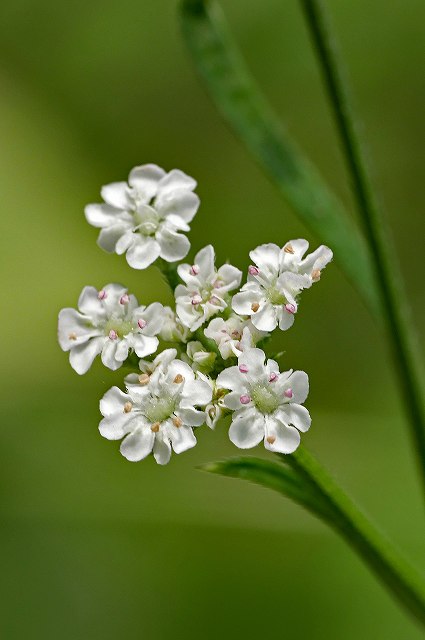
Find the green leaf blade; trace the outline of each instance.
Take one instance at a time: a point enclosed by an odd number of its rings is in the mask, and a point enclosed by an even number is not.
[[[330,190],[314,167],[289,137],[270,108],[247,70],[244,62],[228,31],[218,6],[213,2],[198,0],[183,0],[181,7],[182,30],[188,47],[209,92],[221,114],[276,185],[288,203],[303,222],[321,242],[328,244],[334,252],[337,261],[347,277],[359,291],[366,303],[374,312],[378,312],[380,305],[377,286],[369,252],[362,237],[337,198]]]

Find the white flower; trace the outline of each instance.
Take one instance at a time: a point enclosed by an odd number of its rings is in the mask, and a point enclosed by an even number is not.
[[[170,307],[166,306],[164,309],[164,321],[159,335],[161,339],[167,342],[181,342],[186,343],[190,334],[189,329],[183,325],[177,315]]]
[[[206,337],[213,340],[217,345],[223,359],[227,359],[235,356],[239,356],[244,347],[242,340],[243,336],[249,347],[254,347],[258,341],[268,335],[266,332],[258,331],[253,325],[251,321],[242,318],[236,315],[232,315],[226,321],[222,318],[213,318],[204,332]]]
[[[78,311],[71,308],[62,309],[59,314],[58,331],[59,344],[64,351],[70,351],[70,364],[78,374],[85,374],[99,353],[104,365],[113,370],[119,368],[128,356],[130,350],[134,350],[138,356],[142,357],[154,353],[158,346],[158,335],[163,321],[163,306],[159,303],[154,303],[148,306],[139,306],[135,295],[129,295],[126,288],[118,284],[109,284],[99,291],[94,287],[88,286],[83,289],[78,302]]]
[[[183,264],[178,266],[178,274],[186,285],[177,285],[175,292],[177,313],[182,323],[192,331],[196,331],[204,322],[214,315],[222,311],[228,306],[229,298],[229,293],[240,285],[242,274],[240,270],[229,264],[225,264],[216,271],[215,266],[215,256],[213,247],[209,245],[198,252],[193,265]]]
[[[98,245],[108,252],[125,253],[129,265],[136,269],[145,269],[159,257],[169,262],[180,260],[186,256],[190,247],[189,239],[178,231],[189,232],[189,224],[199,208],[199,198],[194,192],[197,182],[176,168],[168,173],[153,163],[136,167],[130,173],[128,182],[115,182],[102,187],[101,194],[106,203],[86,205],[85,212],[87,221],[92,225],[102,229],[98,238]]]
[[[158,464],[167,464],[171,455],[171,446],[175,453],[180,453],[194,446],[196,442],[192,427],[204,424],[206,419],[205,412],[195,407],[204,407],[210,402],[212,394],[209,385],[203,380],[195,379],[195,375],[189,366],[176,358],[170,362],[168,353],[166,358],[159,362],[151,375],[143,374],[139,375],[139,384],[132,383],[127,385],[127,394],[116,387],[111,388],[100,401],[100,410],[104,417],[99,426],[100,434],[111,441],[124,438],[120,448],[122,455],[130,461],[140,461],[152,452]]]
[[[245,350],[239,358],[239,365],[223,370],[217,378],[217,386],[230,390],[223,400],[225,406],[234,411],[229,432],[230,439],[238,448],[250,448],[256,446],[264,438],[264,446],[271,451],[285,453],[293,453],[301,442],[299,431],[304,432],[310,428],[311,420],[308,411],[302,404],[308,395],[308,378],[305,372],[291,370],[281,373],[276,362],[270,359],[265,365],[265,355],[262,350],[254,348]]]
[[[250,252],[250,256],[256,266],[250,265],[248,272],[248,282],[243,286],[241,291],[233,297],[232,307],[238,314],[250,316],[253,324],[257,329],[265,331],[272,331],[278,324],[280,329],[285,330],[291,327],[294,321],[294,316],[298,308],[296,298],[303,289],[307,288],[320,279],[321,271],[332,258],[332,251],[323,245],[304,259],[302,258],[308,247],[308,241],[300,239],[290,241],[282,249],[274,244],[264,244]]]

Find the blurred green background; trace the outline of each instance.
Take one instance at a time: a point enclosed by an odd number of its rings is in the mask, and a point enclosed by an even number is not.
[[[97,232],[84,222],[83,205],[98,201],[100,185],[125,178],[132,166],[152,161],[168,169],[178,167],[197,178],[202,205],[191,229],[193,251],[211,241],[217,248],[219,264],[227,258],[246,270],[249,250],[260,243],[304,236],[316,244],[223,124],[199,82],[180,35],[175,0],[99,0],[66,2],[15,0],[0,7],[0,186],[1,192],[0,251],[3,304],[2,320],[1,431],[0,636],[8,640],[33,639],[192,638],[223,639],[289,636],[298,639],[416,639],[422,636],[352,553],[333,533],[289,502],[261,488],[198,472],[196,464],[235,454],[224,428],[198,430],[198,446],[161,468],[151,459],[134,465],[121,458],[117,445],[98,436],[98,400],[111,385],[121,383],[122,375],[96,366],[82,379],[73,372],[55,340],[58,309],[75,305],[83,285],[123,282],[144,302],[172,300],[155,269],[133,272],[122,257],[105,255],[95,244]],[[310,375],[312,428],[304,441],[417,565],[425,568],[424,523],[414,464],[384,340],[351,288],[332,264],[318,286],[304,296],[302,310],[292,330],[278,337],[289,367],[305,369]],[[423,215],[424,59],[423,42],[424,0],[329,1],[363,120],[381,199],[386,205],[418,327],[425,325],[425,295],[422,283],[425,223]],[[290,130],[352,210],[349,189],[317,69],[297,1],[223,0],[222,6],[255,76]]]

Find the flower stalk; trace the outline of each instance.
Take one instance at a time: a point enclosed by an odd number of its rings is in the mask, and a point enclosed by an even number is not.
[[[373,258],[373,265],[380,292],[388,338],[399,380],[399,387],[408,419],[423,486],[425,492],[425,424],[424,377],[422,360],[415,329],[411,318],[410,307],[402,282],[402,278],[385,220],[372,188],[362,142],[359,134],[345,72],[335,43],[335,39],[323,0],[300,0],[316,51],[340,136],[342,148],[351,177],[353,192],[364,230]]]

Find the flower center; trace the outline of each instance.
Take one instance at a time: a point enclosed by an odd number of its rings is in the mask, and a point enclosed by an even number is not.
[[[160,221],[158,214],[154,211],[147,211],[145,210],[141,212],[136,211],[134,214],[134,219],[136,223],[137,228],[141,234],[147,236],[154,235],[158,229]]]
[[[251,396],[254,403],[261,413],[265,414],[269,414],[274,412],[278,408],[279,404],[279,399],[274,391],[267,386],[262,385],[258,385],[251,389]]]
[[[286,303],[286,299],[284,295],[280,292],[276,286],[277,285],[273,285],[268,288],[266,295],[269,301],[274,305],[281,305]]]
[[[110,318],[104,327],[104,331],[105,335],[110,335],[111,331],[115,333],[117,337],[122,338],[126,335],[133,331],[133,326],[131,322],[127,320],[122,320],[118,318]]]
[[[149,421],[153,423],[159,422],[160,423],[169,418],[175,409],[176,403],[176,398],[169,396],[166,396],[158,398],[156,397],[151,397],[145,410],[145,414]]]

